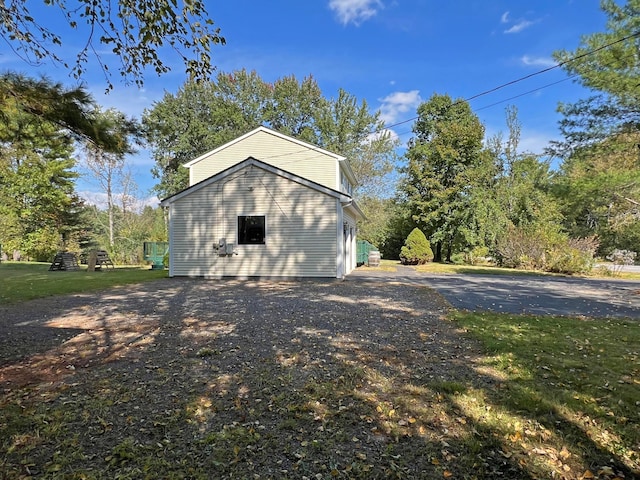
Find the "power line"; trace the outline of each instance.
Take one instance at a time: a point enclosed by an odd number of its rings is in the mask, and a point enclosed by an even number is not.
[[[607,48],[635,37],[640,36],[640,30],[631,34],[599,47],[569,59],[535,72],[519,78],[502,84],[467,98],[453,102],[450,107],[460,104],[464,102],[469,102],[480,97],[484,96],[533,77],[548,72],[596,53]],[[389,125],[384,126],[371,132],[373,134],[410,122],[414,121],[420,117],[416,116],[409,119],[405,120]],[[566,80],[567,79],[538,88],[532,91],[536,91]],[[513,97],[514,99],[532,92],[527,93]],[[568,78],[573,78],[577,75],[575,75]]]
[[[505,102],[522,97],[549,87],[571,80],[577,77],[579,75],[573,75],[569,77],[558,81],[547,84],[525,92],[493,103],[479,108],[474,109],[474,111],[478,111],[482,110],[487,109]]]
[[[640,31],[638,31],[592,50],[576,56],[572,58],[517,79],[505,83],[467,98],[458,100],[452,103],[449,108],[462,103],[470,101],[489,94],[509,86],[550,71],[593,54],[597,52],[640,35]],[[576,74],[560,80],[553,82],[519,94],[476,109],[476,111],[487,109],[508,101],[522,97],[541,90],[573,79],[580,75]],[[377,129],[371,131],[369,135],[374,135],[394,127],[408,123],[420,117],[416,116],[409,119],[389,125],[385,125]],[[265,160],[283,157],[289,157],[300,153],[307,152],[309,148],[305,148],[298,151],[289,152],[263,157],[260,160]],[[397,137],[412,133],[410,130],[402,133],[396,133]],[[325,147],[312,148],[321,156],[321,153],[316,151]],[[606,67],[611,64],[605,64]],[[291,162],[297,161],[292,159]]]
[[[576,74],[566,78],[547,84],[538,87],[528,91],[509,97],[479,108],[475,108],[474,111],[478,111],[490,108],[503,103],[531,94],[550,87],[579,77],[580,75]],[[403,132],[395,132],[396,137],[400,137],[413,133],[411,129]],[[615,63],[614,61],[607,63],[603,64],[604,67],[609,66]],[[622,58],[630,58],[636,55],[633,53]]]

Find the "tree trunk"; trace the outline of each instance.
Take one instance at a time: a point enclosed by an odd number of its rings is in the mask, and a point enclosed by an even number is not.
[[[108,215],[109,229],[109,235],[110,249],[113,250],[114,242],[114,208],[112,195],[110,181],[107,190]]]
[[[435,246],[434,261],[435,262],[442,262],[442,242],[438,241]]]

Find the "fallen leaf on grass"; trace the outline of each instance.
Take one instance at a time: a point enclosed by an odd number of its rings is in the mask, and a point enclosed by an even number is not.
[[[509,439],[513,442],[517,442],[521,440],[522,438],[522,436],[520,432],[516,432],[515,434],[509,436]]]
[[[605,475],[611,477],[615,475],[615,473],[613,469],[611,467],[607,466],[604,466],[599,469],[598,473],[599,477],[601,475]]]

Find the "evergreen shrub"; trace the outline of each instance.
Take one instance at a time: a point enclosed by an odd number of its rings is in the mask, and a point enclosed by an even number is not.
[[[414,228],[405,240],[405,245],[401,248],[400,257],[401,263],[404,265],[414,265],[423,264],[433,260],[434,256],[430,243],[422,231],[418,228]]]

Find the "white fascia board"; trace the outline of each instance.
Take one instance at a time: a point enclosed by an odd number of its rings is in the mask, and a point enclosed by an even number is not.
[[[342,159],[344,160],[339,161],[339,166],[341,170],[343,170],[347,177],[351,183],[354,190],[357,185],[357,179],[350,165],[349,161],[345,158]]]
[[[246,139],[260,132],[268,133],[277,137],[291,142],[300,146],[329,156],[334,158],[340,162],[346,160],[346,158],[342,156],[301,140],[288,136],[263,126],[257,128],[200,156],[195,159],[183,164],[184,167],[189,168],[200,161]]]

